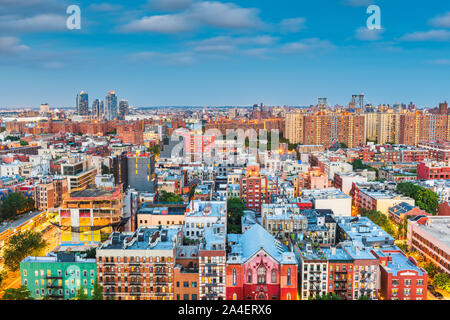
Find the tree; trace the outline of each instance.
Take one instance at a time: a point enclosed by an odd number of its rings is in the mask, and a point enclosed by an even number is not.
[[[370,299],[367,295],[363,295],[359,297],[358,300],[370,300]]]
[[[412,198],[415,200],[417,206],[421,209],[425,211],[430,214],[437,215],[437,210],[439,203],[439,196],[434,192],[421,186],[416,185],[410,182],[405,183],[401,183],[397,184],[396,191],[399,193]]]
[[[85,289],[82,285],[77,291],[76,293],[75,300],[88,300],[88,296],[85,292]]]
[[[4,264],[9,270],[13,271],[17,271],[20,267],[20,262],[28,256],[39,255],[42,250],[46,247],[46,241],[42,238],[42,234],[37,232],[29,231],[20,232],[10,237],[10,239],[3,251]]]
[[[30,144],[26,141],[22,140],[20,140],[20,145],[22,146],[26,146]]]
[[[5,140],[8,141],[8,140],[11,141],[20,141],[20,137],[15,136],[11,136],[9,135],[5,137]]]
[[[153,146],[149,148],[148,147],[148,151],[152,153],[156,156],[160,156],[161,147],[160,145],[157,145]]]
[[[2,300],[33,300],[32,296],[31,298],[31,293],[25,285],[22,285],[21,287],[17,289],[13,288],[8,289],[4,291],[4,296],[3,294]]]
[[[245,206],[244,202],[239,198],[234,197],[230,197],[227,202],[227,210],[228,224],[227,228],[229,233],[241,233],[241,218],[244,214]]]
[[[96,281],[95,280],[94,288],[93,297],[92,295],[92,300],[104,300],[103,290],[103,286],[102,286]]]
[[[85,258],[90,259],[95,259],[96,257],[96,249],[95,247],[90,249],[85,252]]]
[[[314,297],[310,296],[309,299],[310,300],[343,300],[339,296],[333,293],[327,293],[329,294],[321,295],[317,295]]]
[[[101,166],[102,175],[110,174],[110,168],[107,166],[103,164]]]
[[[388,217],[379,211],[373,210],[368,210],[364,208],[359,208],[359,213],[360,211],[361,216],[367,217],[373,222],[379,226],[385,231],[389,234],[394,237],[396,232],[395,231],[391,222]]]
[[[24,194],[12,192],[14,193],[9,193],[7,197],[3,201],[1,205],[1,216],[3,219],[7,219],[15,217],[17,215],[25,212],[34,209],[34,199],[25,197]]]
[[[171,203],[175,203],[184,202],[183,198],[180,196],[170,192],[166,192],[165,190],[162,190],[159,196],[159,201],[162,202]]]
[[[450,275],[446,273],[438,273],[433,280],[432,284],[436,287],[440,289],[445,290],[450,292]]]
[[[434,263],[430,262],[429,262],[425,264],[424,268],[425,270],[428,274],[430,278],[434,278],[438,273],[439,271],[437,267]]]

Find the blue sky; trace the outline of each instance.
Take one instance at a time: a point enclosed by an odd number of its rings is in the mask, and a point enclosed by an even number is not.
[[[450,3],[440,0],[323,0],[319,1],[293,0],[251,0],[229,1],[176,0],[84,1],[42,0],[0,0],[0,107],[36,107],[45,102],[54,107],[74,107],[77,92],[84,90],[89,93],[90,105],[95,98],[103,99],[110,89],[136,106],[185,105],[249,105],[262,102],[268,105],[309,105],[317,102],[317,97],[329,97],[329,104],[348,104],[352,94],[365,93],[368,101],[374,104],[415,102],[418,106],[432,107],[445,100],[450,100]],[[366,7],[376,3],[381,9],[381,31],[368,31]],[[68,30],[66,26],[66,7],[74,4],[81,8],[81,30]]]

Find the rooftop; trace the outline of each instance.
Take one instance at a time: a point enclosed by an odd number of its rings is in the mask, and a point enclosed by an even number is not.
[[[350,240],[362,242],[365,245],[394,244],[394,238],[373,222],[369,218],[365,217],[335,217],[336,221],[339,227],[339,228],[343,230],[346,236],[346,240]]]
[[[98,250],[169,250],[173,250],[176,243],[177,236],[180,229],[178,228],[140,228],[133,233],[122,233],[116,232],[112,233],[109,239],[100,246]]]

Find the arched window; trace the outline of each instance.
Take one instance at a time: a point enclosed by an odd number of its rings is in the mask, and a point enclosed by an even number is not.
[[[252,283],[252,274],[251,270],[248,270],[247,275],[247,283]]]
[[[287,295],[287,300],[291,300],[291,295],[289,292]]]
[[[237,281],[236,268],[233,268],[233,275],[232,273],[233,281],[233,285],[237,285]]]
[[[287,271],[287,285],[291,285],[291,268],[288,268]]]
[[[261,265],[258,269],[257,272],[257,283],[260,284],[265,284],[266,282],[266,269],[265,267]]]
[[[272,279],[272,283],[276,283],[277,281],[277,273],[276,269],[273,269],[272,272],[272,276],[271,274]]]
[[[237,295],[235,292],[233,295],[233,300],[237,300]]]

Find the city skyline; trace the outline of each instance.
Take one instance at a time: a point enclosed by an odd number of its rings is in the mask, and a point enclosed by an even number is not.
[[[449,10],[442,1],[397,3],[380,0],[329,0],[324,3],[252,1],[232,2],[189,0],[168,0],[136,1],[133,6],[122,1],[95,2],[78,1],[81,12],[81,30],[67,30],[66,25],[68,1],[41,0],[32,2],[20,1],[9,4],[1,3],[0,61],[2,96],[0,108],[38,107],[44,101],[54,108],[75,107],[74,94],[85,89],[92,97],[103,99],[108,90],[116,90],[134,106],[244,106],[263,101],[267,105],[309,106],[316,103],[317,97],[327,96],[331,105],[347,105],[352,94],[365,92],[368,103],[376,105],[413,102],[420,107],[436,107],[438,103],[447,100],[450,41]],[[367,8],[371,3],[381,7],[381,30],[370,31],[366,26]]]

